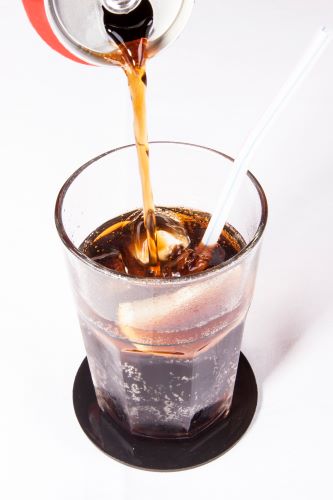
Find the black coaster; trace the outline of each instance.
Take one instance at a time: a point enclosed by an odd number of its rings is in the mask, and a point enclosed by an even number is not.
[[[75,412],[82,429],[93,443],[106,454],[119,461],[128,465],[147,470],[166,471],[181,470],[201,465],[218,457],[234,446],[247,430],[255,413],[258,395],[255,377],[250,365],[245,357],[241,352],[235,387],[233,401],[229,415],[219,420],[197,436],[186,439],[164,439],[148,438],[132,435],[121,428],[110,418],[104,415],[98,406],[87,360],[85,357],[78,371],[74,382],[73,393],[73,400]]]

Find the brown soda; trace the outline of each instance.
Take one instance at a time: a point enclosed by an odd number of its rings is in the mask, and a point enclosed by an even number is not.
[[[227,415],[231,402],[247,305],[242,302],[220,310],[210,304],[222,290],[216,291],[213,285],[197,290],[198,284],[192,288],[187,284],[185,296],[181,290],[147,301],[139,296],[129,304],[127,294],[119,305],[115,322],[92,310],[85,302],[84,297],[80,298],[80,322],[99,405],[102,410],[124,428],[135,434],[164,438],[193,436],[214,422],[217,418]],[[205,269],[217,266],[233,258],[245,245],[243,238],[231,225],[227,225],[216,245],[207,258],[202,252],[195,252],[211,216],[207,213],[181,208],[166,208],[156,207],[157,232],[172,229],[173,222],[175,230],[183,229],[189,240],[187,248],[173,248],[169,258],[159,262],[159,277],[174,278],[197,273]],[[145,238],[142,210],[136,210],[108,221],[96,229],[85,239],[80,248],[83,253],[99,265],[122,274],[143,278],[156,276],[155,270],[135,257],[134,244],[136,239]],[[187,311],[190,302],[196,302],[198,318],[193,328],[193,320]],[[227,304],[232,290],[226,286],[223,290],[223,303]],[[211,318],[207,321],[211,307],[214,311]],[[136,326],[128,326],[133,321]]]
[[[133,302],[120,302],[115,319],[109,319],[92,309],[86,302],[84,295],[79,296],[80,323],[99,405],[102,410],[131,432],[156,437],[188,437],[196,434],[229,411],[236,374],[246,308],[246,304],[231,305],[229,310],[217,310],[208,322],[200,322],[193,328],[186,313],[189,299],[181,289],[173,295],[157,297],[148,305],[139,297]],[[136,210],[107,221],[89,234],[80,247],[80,251],[99,265],[121,274],[142,278],[176,278],[202,272],[232,259],[245,245],[244,238],[228,223],[214,248],[203,248],[200,243],[211,216],[206,213],[178,207],[168,208],[154,206],[149,169],[149,152],[146,113],[146,52],[153,16],[148,0],[142,0],[143,10],[132,12],[131,21],[104,12],[105,29],[118,46],[118,50],[104,55],[94,54],[122,67],[127,77],[133,105],[135,135],[143,198],[143,210]],[[207,293],[214,294],[216,290],[204,288],[196,298],[196,313],[206,318],[210,303]],[[128,327],[128,319],[133,311],[138,322],[145,326]],[[164,324],[175,321],[175,329],[170,331]],[[151,320],[159,326],[152,331]],[[168,339],[166,343],[159,343],[160,337]]]
[[[141,210],[133,211],[106,222],[90,234],[82,244],[80,248],[83,253],[100,265],[121,273],[137,277],[156,277],[171,278],[194,274],[219,265],[235,256],[244,247],[244,240],[230,224],[226,226],[217,243],[214,247],[209,249],[201,248],[200,243],[211,216],[207,213],[181,208],[167,208],[157,207],[155,213],[156,217],[157,251],[166,255],[165,260],[159,259],[159,266],[152,266],[139,257],[135,247],[141,248],[146,237],[143,214]],[[169,253],[165,251],[165,241],[169,234],[177,237],[177,241],[186,241],[186,244],[170,245]],[[159,234],[166,235],[160,246]]]

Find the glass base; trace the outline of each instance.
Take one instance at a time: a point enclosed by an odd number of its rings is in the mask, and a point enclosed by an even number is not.
[[[222,417],[199,434],[192,438],[162,439],[155,438],[153,439],[131,434],[127,432],[108,416],[103,413],[98,406],[87,359],[85,358],[78,371],[74,382],[73,393],[73,402],[76,415],[83,430],[88,437],[98,448],[111,457],[127,465],[146,470],[168,471],[188,469],[208,462],[220,456],[234,446],[244,434],[250,425],[256,410],[258,395],[256,380],[251,367],[245,356],[241,352],[235,386],[233,400],[230,411],[226,417]]]

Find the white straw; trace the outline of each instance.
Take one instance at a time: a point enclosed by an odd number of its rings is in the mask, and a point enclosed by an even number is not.
[[[202,243],[207,246],[214,245],[218,240],[227,218],[235,197],[246,173],[251,159],[257,146],[290,96],[316,62],[324,49],[331,40],[333,34],[323,26],[305,52],[303,56],[273,101],[248,137],[235,160],[232,168],[232,172],[226,182],[202,240]]]

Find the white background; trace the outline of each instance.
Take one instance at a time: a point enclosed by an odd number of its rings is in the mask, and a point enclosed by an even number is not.
[[[280,117],[256,155],[251,168],[263,184],[269,200],[270,213],[253,304],[248,319],[243,348],[256,373],[261,395],[256,419],[245,437],[226,455],[208,465],[189,471],[167,474],[138,471],[116,463],[98,451],[83,434],[75,418],[71,400],[73,378],[84,352],[60,246],[53,222],[53,208],[58,189],[73,170],[98,153],[132,141],[130,105],[124,77],[118,69],[88,67],[70,62],[47,47],[31,29],[20,1],[0,0],[1,74],[1,159],[0,209],[1,219],[1,343],[0,360],[1,400],[0,491],[2,499],[67,500],[91,499],[104,500],[113,498],[145,500],[173,498],[290,499],[332,499],[331,468],[333,405],[332,401],[333,251],[332,225],[333,199],[333,42]],[[318,27],[325,23],[333,28],[333,0],[198,0],[187,28],[179,40],[149,63],[149,122],[151,139],[178,139],[211,146],[233,155],[279,88]]]

